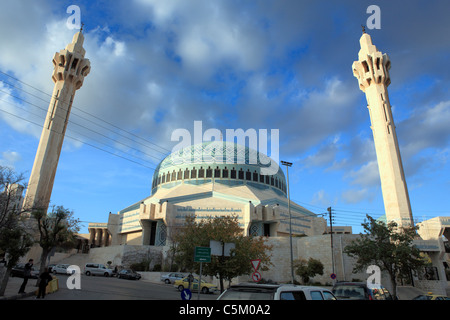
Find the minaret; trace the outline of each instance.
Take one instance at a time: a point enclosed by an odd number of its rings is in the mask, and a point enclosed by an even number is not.
[[[354,75],[358,80],[360,89],[365,92],[370,116],[379,170],[386,217],[386,221],[395,221],[399,227],[407,227],[413,225],[413,221],[409,197],[397,138],[395,128],[391,107],[389,100],[387,88],[390,83],[389,71],[391,64],[389,57],[385,54],[382,54],[373,44],[370,36],[363,30],[363,34],[360,40],[360,44],[361,48],[358,55],[359,60],[354,62],[352,66]]]
[[[55,54],[53,59],[54,71],[52,77],[53,82],[55,83],[52,97],[41,136],[29,182],[28,187],[24,201],[24,208],[40,208],[46,211],[49,205],[57,167],[72,106],[76,90],[80,89],[83,83],[84,79],[90,72],[90,64],[89,60],[84,58],[85,52],[83,47],[84,37],[81,30],[74,35],[72,43],[68,44],[66,48]]]

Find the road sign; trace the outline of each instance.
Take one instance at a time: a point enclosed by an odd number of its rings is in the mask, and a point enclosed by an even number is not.
[[[255,271],[255,273],[258,269],[261,261],[260,259],[254,259],[256,260],[251,260],[252,265]]]
[[[192,292],[188,289],[184,289],[183,291],[182,289],[181,296],[182,300],[191,300],[192,294]]]
[[[330,275],[331,279],[334,279],[332,280],[336,279],[336,275],[337,274],[333,273]]]
[[[211,248],[207,247],[195,247],[194,258],[194,262],[203,262],[210,263],[211,261]]]
[[[257,271],[255,271],[252,275],[252,279],[254,282],[258,282],[262,279],[262,275]]]

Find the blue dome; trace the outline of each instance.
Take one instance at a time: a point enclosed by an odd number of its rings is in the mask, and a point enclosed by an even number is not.
[[[194,180],[200,183],[205,183],[211,181],[214,177],[215,181],[232,180],[245,182],[250,185],[261,184],[273,188],[286,194],[286,183],[284,173],[275,161],[266,155],[255,150],[235,143],[231,143],[223,141],[214,141],[189,146],[172,153],[162,160],[155,170],[153,177],[152,189],[152,193],[156,192],[159,186],[165,185],[167,187],[178,185],[174,182],[190,181]],[[275,171],[277,173],[269,175],[266,173]]]

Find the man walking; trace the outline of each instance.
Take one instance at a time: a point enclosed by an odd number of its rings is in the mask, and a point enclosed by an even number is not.
[[[20,288],[18,293],[21,294],[21,293],[25,293],[25,288],[27,284],[28,280],[31,276],[31,272],[33,264],[33,259],[30,259],[28,263],[24,265],[24,275],[23,273],[24,278],[23,282]]]

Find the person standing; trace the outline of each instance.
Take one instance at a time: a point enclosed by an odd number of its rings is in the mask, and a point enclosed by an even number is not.
[[[33,259],[30,259],[28,263],[24,265],[24,273],[23,275],[24,279],[22,284],[20,288],[18,293],[21,294],[21,293],[25,293],[25,288],[27,284],[28,280],[31,276],[31,272],[33,264]]]
[[[39,287],[38,294],[36,298],[38,299],[42,297],[43,298],[45,298],[46,290],[46,288],[49,282],[53,280],[53,279],[49,272],[47,266],[44,270],[44,271],[39,277]]]

